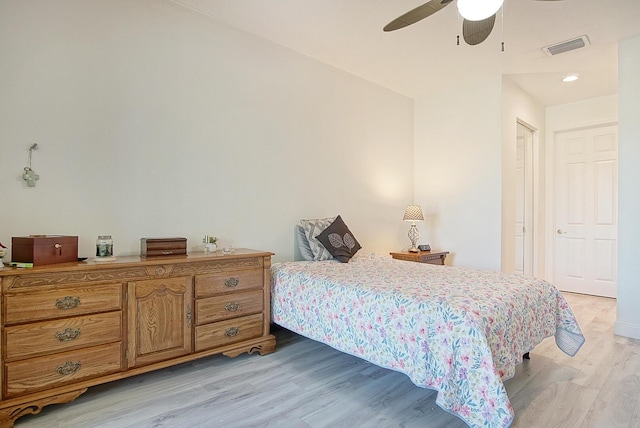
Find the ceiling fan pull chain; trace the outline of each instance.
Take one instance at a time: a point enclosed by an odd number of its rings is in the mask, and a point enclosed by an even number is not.
[[[459,46],[460,46],[460,42],[461,22],[460,15],[456,10],[456,29],[457,33],[456,40],[456,45]]]
[[[501,47],[501,52],[505,52],[504,43],[504,3],[501,9],[501,40],[502,38]]]

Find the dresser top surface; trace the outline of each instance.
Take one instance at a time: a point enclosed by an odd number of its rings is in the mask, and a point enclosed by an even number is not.
[[[269,257],[274,255],[274,253],[258,250],[242,248],[235,248],[232,253],[226,254],[219,250],[212,253],[196,252],[189,253],[187,256],[170,256],[148,257],[146,258],[138,256],[117,256],[114,260],[106,261],[96,261],[92,258],[83,261],[37,266],[29,268],[21,268],[5,266],[0,272],[0,277],[5,276],[22,275],[32,273],[43,273],[47,272],[121,268],[125,268],[133,265],[144,266],[148,266],[164,264],[178,264],[203,261],[224,260],[240,259],[250,257]]]

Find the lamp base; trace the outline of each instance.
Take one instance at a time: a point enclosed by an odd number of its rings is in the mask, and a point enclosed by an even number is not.
[[[412,252],[419,252],[419,251],[416,244],[418,239],[420,235],[418,230],[415,224],[415,222],[412,222],[412,224],[408,233],[408,236],[411,242],[411,248],[407,251]]]

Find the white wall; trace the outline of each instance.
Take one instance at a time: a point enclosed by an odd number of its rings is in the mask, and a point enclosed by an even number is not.
[[[518,121],[524,122],[534,131],[533,152],[533,210],[534,217],[532,221],[534,235],[532,240],[535,248],[534,259],[534,276],[544,278],[544,234],[546,225],[544,220],[545,174],[544,160],[545,138],[545,110],[544,106],[505,77],[502,87],[502,210],[502,228],[501,233],[502,239],[501,270],[507,272],[514,272],[516,264],[515,260],[516,248],[515,224],[516,220],[516,138]]]
[[[640,339],[640,313],[638,309],[640,301],[640,264],[637,257],[640,238],[640,200],[638,188],[640,181],[640,100],[640,78],[640,36],[619,43],[619,182],[619,225],[618,248],[618,285],[617,318],[614,329],[616,334]]]
[[[67,0],[49,1],[24,0],[0,3],[0,241],[8,245],[12,236],[43,233],[80,235],[80,255],[92,256],[98,234],[113,234],[116,255],[138,254],[140,237],[186,236],[192,252],[205,233],[219,236],[221,244],[275,251],[275,261],[294,259],[294,224],[300,219],[341,214],[365,249],[386,254],[404,244],[406,230],[401,218],[405,205],[412,202],[413,100],[198,14],[167,1],[147,0]],[[33,141],[42,148],[33,154],[33,169],[41,176],[35,188],[28,188],[21,177]]]
[[[610,95],[572,103],[553,106],[547,108],[546,115],[548,144],[552,144],[554,134],[568,130],[610,123],[616,123],[618,120],[618,95]],[[552,151],[547,154],[552,157]]]
[[[447,261],[451,264],[500,271],[501,249],[502,136],[502,84],[500,76],[472,86],[461,84],[457,91],[432,95],[415,101],[415,147],[414,158],[415,180],[415,202],[422,205],[427,220],[421,225],[422,233],[421,242],[430,243],[432,248],[446,250],[452,253]]]
[[[459,91],[434,95],[427,98],[416,100],[415,139],[415,200],[425,208],[424,241],[453,253],[448,262],[452,264],[494,270],[513,271],[515,267],[515,142],[517,121],[521,119],[538,130],[535,148],[537,161],[544,153],[544,107],[510,81],[497,77],[473,86],[460,85]],[[538,275],[543,274],[544,216],[535,220],[538,248]],[[541,165],[541,175],[536,175],[536,192],[537,213],[544,212],[544,202],[540,203],[540,194],[544,199],[544,165]]]

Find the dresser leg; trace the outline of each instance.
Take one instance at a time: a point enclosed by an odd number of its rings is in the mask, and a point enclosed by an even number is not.
[[[52,404],[61,404],[71,402],[87,390],[87,388],[82,389],[56,395],[25,403],[11,407],[0,409],[0,427],[5,428],[13,428],[15,420],[22,416],[30,414],[38,414],[44,406]]]
[[[265,355],[274,352],[276,343],[275,336],[271,335],[265,337],[260,343],[252,343],[251,345],[245,346],[238,348],[232,349],[222,353],[224,355],[233,358],[245,352],[249,354],[254,354],[252,353],[257,352],[261,355]]]

